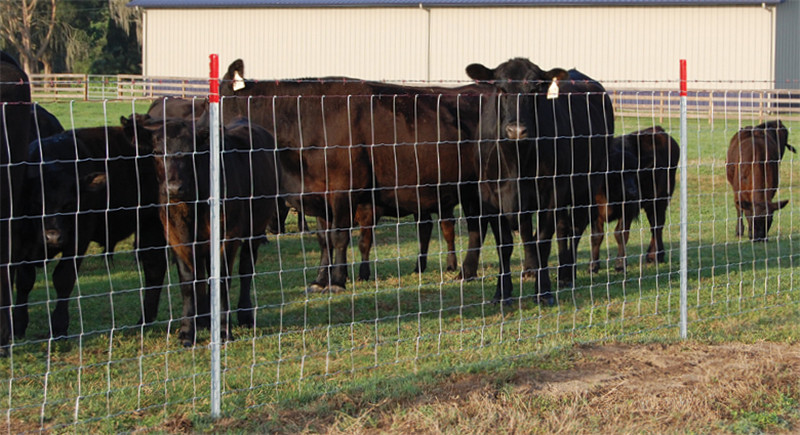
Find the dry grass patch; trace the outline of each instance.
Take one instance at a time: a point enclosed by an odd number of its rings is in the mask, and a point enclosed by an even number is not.
[[[337,433],[614,433],[743,433],[762,432],[777,433],[795,431],[800,421],[797,402],[800,398],[800,345],[761,343],[711,345],[692,343],[634,345],[620,344],[577,346],[573,349],[573,366],[566,370],[544,370],[524,367],[508,373],[451,375],[417,397],[368,403],[357,397],[342,395],[329,396],[303,409],[279,411],[263,419],[265,427],[282,432]],[[241,430],[242,426],[221,424],[216,429]]]

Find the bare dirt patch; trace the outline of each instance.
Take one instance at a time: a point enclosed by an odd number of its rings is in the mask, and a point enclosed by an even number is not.
[[[800,423],[800,344],[753,343],[712,345],[693,343],[635,345],[617,344],[575,347],[572,357],[572,366],[565,370],[543,370],[535,368],[521,368],[499,377],[483,374],[453,375],[411,400],[386,401],[379,403],[360,403],[357,397],[327,397],[325,406],[306,412],[294,410],[273,414],[270,419],[272,428],[293,428],[302,432],[353,433],[594,433],[602,432],[639,433],[750,433],[759,432],[776,433],[797,431]],[[354,412],[335,412],[344,400]]]

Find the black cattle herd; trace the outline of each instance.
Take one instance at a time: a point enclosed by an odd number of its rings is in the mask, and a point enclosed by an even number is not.
[[[237,313],[239,324],[254,325],[250,288],[259,247],[268,232],[280,233],[290,206],[300,218],[315,217],[321,256],[317,276],[308,287],[308,292],[341,291],[347,284],[347,252],[353,227],[361,229],[359,280],[370,277],[369,253],[376,224],[381,217],[413,216],[418,225],[419,255],[415,271],[424,272],[434,215],[438,216],[447,248],[447,270],[456,270],[454,208],[460,205],[470,237],[458,279],[477,278],[481,246],[490,226],[500,255],[494,302],[510,304],[513,291],[510,264],[515,229],[520,235],[524,252],[524,275],[535,278],[537,303],[548,305],[556,303],[547,264],[554,235],[558,243],[558,286],[570,287],[575,277],[577,247],[587,226],[591,226],[591,273],[600,270],[599,250],[607,222],[618,221],[614,232],[618,248],[615,269],[625,270],[627,241],[632,222],[643,209],[650,223],[651,241],[645,257],[647,262],[665,261],[663,233],[668,205],[674,190],[680,151],[677,142],[658,126],[615,137],[613,106],[604,86],[576,70],[543,70],[526,59],[514,58],[492,69],[479,64],[468,65],[465,72],[476,83],[460,87],[406,86],[340,77],[276,81],[245,81],[243,61],[233,61],[221,82],[222,208],[223,302],[238,254],[241,285]],[[183,311],[178,339],[186,346],[194,345],[196,325],[209,326],[207,278],[210,256],[208,100],[158,99],[146,113],[121,118],[120,125],[64,131],[56,118],[31,101],[27,77],[13,58],[3,53],[1,76],[3,112],[1,178],[7,182],[0,191],[1,296],[0,301],[0,352],[6,353],[12,336],[24,336],[28,323],[28,297],[36,279],[35,267],[61,253],[51,279],[58,295],[50,321],[53,337],[68,335],[68,301],[90,241],[112,253],[117,243],[135,234],[135,252],[145,276],[140,324],[154,322],[170,253],[180,276]],[[778,120],[736,132],[728,153],[727,177],[734,189],[739,235],[743,234],[742,214],[748,219],[752,240],[765,240],[774,212],[787,204],[772,202],[778,185],[778,165],[788,144],[788,129]],[[226,313],[222,322],[223,337],[229,337]],[[12,304],[12,284],[16,284],[16,302]]]

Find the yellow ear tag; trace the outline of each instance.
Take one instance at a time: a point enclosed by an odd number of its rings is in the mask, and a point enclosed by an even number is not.
[[[548,89],[546,98],[549,99],[557,99],[559,94],[559,89],[556,78],[553,78],[551,83]]]
[[[239,75],[238,71],[235,71],[234,74],[233,84],[232,87],[234,91],[237,91],[245,88],[245,86],[244,79]]]

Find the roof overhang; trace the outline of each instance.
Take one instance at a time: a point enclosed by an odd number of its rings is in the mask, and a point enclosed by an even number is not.
[[[757,6],[776,5],[786,0],[766,0],[762,1],[744,0],[595,0],[411,0],[251,0],[132,0],[126,6],[154,9],[213,8],[314,8],[337,7],[418,7],[422,8],[433,7],[510,7],[533,6],[719,6],[726,5],[731,6],[740,5]]]

